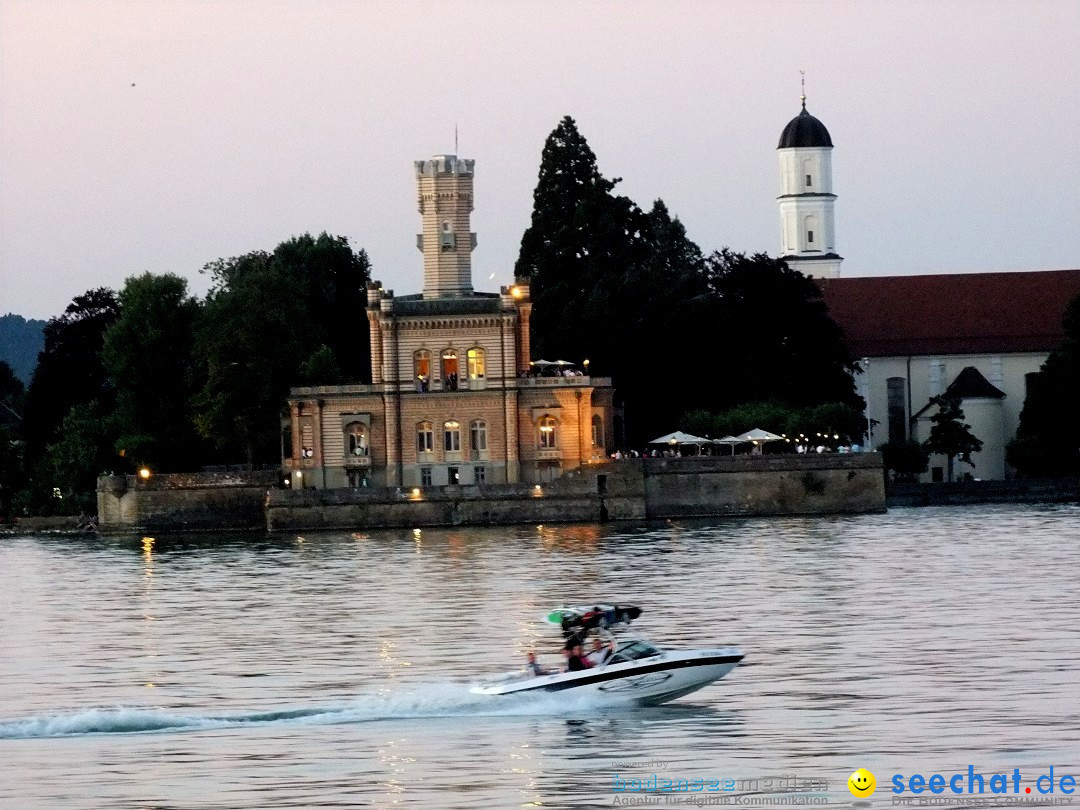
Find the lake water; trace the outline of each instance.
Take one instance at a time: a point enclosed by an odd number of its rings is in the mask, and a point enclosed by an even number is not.
[[[633,797],[645,806],[763,799],[780,808],[793,798],[850,806],[846,777],[859,766],[875,772],[880,786],[870,804],[891,805],[889,778],[896,773],[1021,772],[1026,786],[1048,770],[1080,776],[1080,506],[1047,505],[893,510],[886,515],[671,523],[648,526],[559,526],[185,539],[0,537],[0,808],[524,807],[611,806]],[[634,601],[646,610],[638,625],[655,641],[673,646],[741,645],[747,659],[724,680],[664,707],[603,710],[559,696],[510,707],[470,695],[467,684],[479,675],[517,667],[531,646],[554,660],[560,645],[541,617],[555,605],[600,601]],[[652,776],[672,779],[741,780],[734,793],[667,797],[614,791],[620,780]]]

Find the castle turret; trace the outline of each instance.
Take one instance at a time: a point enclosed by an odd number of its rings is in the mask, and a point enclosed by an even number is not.
[[[461,159],[454,155],[438,155],[429,160],[415,162],[418,190],[419,210],[422,216],[422,232],[417,235],[417,246],[423,254],[424,268],[423,298],[458,297],[469,295],[473,290],[471,276],[471,253],[476,245],[476,235],[470,231],[470,215],[473,208],[473,186],[474,160]]]

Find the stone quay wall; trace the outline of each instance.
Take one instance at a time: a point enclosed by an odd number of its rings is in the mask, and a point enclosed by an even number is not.
[[[880,454],[800,455],[630,459],[586,464],[549,483],[459,486],[289,490],[276,488],[280,477],[275,473],[176,476],[160,475],[143,482],[130,475],[98,479],[99,525],[104,532],[257,530],[274,532],[379,528],[581,522],[698,517],[884,512],[885,508],[884,476]]]
[[[980,481],[966,481],[931,483],[915,482],[891,482],[886,486],[887,502],[890,507],[958,505],[994,503],[1071,503],[1080,502],[1080,478],[1071,477],[1054,479],[1023,479]]]
[[[98,479],[97,491],[99,531],[105,533],[123,533],[167,531],[185,532],[238,531],[265,531],[265,503],[267,490],[276,485],[281,475],[277,471],[259,472],[224,473],[158,474],[145,481],[133,475],[104,476]]]
[[[645,504],[648,518],[706,517],[733,515],[785,515],[839,513],[870,513],[886,511],[882,456],[878,453],[852,454],[763,455],[644,459]]]

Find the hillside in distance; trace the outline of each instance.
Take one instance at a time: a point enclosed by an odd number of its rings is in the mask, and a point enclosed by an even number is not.
[[[8,313],[0,317],[0,359],[9,365],[18,379],[28,385],[35,369],[39,355],[44,345],[43,329],[46,324],[44,320],[28,320],[18,314]]]

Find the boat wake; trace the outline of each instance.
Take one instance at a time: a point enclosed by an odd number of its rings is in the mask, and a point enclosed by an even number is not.
[[[317,725],[463,716],[558,715],[599,711],[599,704],[584,698],[568,701],[566,695],[544,695],[496,698],[471,694],[465,684],[435,684],[405,691],[386,691],[361,696],[340,705],[244,713],[214,714],[182,713],[165,709],[120,707],[111,709],[102,708],[0,721],[0,740],[43,738],[68,736],[199,731],[276,724]]]

